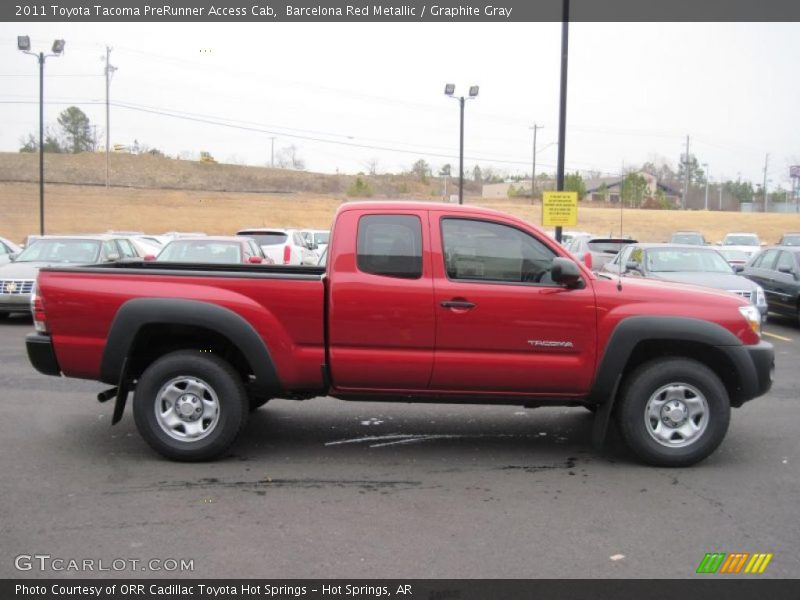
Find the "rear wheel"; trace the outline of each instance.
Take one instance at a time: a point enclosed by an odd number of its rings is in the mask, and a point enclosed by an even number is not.
[[[182,350],[165,355],[150,365],[138,380],[133,402],[133,412],[138,431],[151,447],[168,458],[184,461],[198,461],[216,458],[226,451],[233,443],[246,422],[248,414],[248,400],[240,377],[227,362],[211,354],[201,354],[196,351]]]
[[[696,463],[710,455],[721,443],[727,431],[730,418],[730,405],[727,391],[717,375],[704,365],[694,360],[674,358],[652,361],[637,368],[626,380],[621,391],[616,417],[622,437],[628,446],[639,459],[649,464],[667,467],[684,467]]]

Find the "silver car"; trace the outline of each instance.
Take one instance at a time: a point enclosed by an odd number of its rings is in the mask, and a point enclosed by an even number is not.
[[[762,322],[767,320],[767,303],[764,291],[760,286],[746,278],[737,274],[722,255],[716,249],[706,246],[696,246],[672,244],[648,244],[636,243],[625,247],[614,260],[605,265],[601,274],[609,276],[641,277],[679,283],[690,284],[727,291],[747,300],[757,307],[762,316]]]
[[[11,257],[15,255],[21,251],[21,248],[9,240],[5,238],[0,237],[0,265],[5,264],[11,261]]]
[[[30,312],[30,298],[39,269],[49,266],[62,266],[66,264],[81,265],[115,261],[124,258],[137,258],[141,256],[128,239],[105,235],[92,236],[45,236],[34,241],[9,263],[0,267],[0,316],[18,312]]]

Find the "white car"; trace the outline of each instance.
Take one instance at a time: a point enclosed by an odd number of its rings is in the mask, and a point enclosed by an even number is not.
[[[306,241],[311,243],[312,247],[317,253],[320,257],[327,247],[329,242],[330,232],[329,230],[302,230],[301,233]]]
[[[19,253],[21,250],[21,248],[9,240],[5,238],[0,238],[0,264],[4,264],[10,262],[10,255]]]
[[[760,250],[762,246],[761,242],[757,234],[749,232],[736,232],[726,234],[720,245],[725,249],[732,250],[738,250],[745,253],[748,258]]]
[[[306,241],[300,230],[293,229],[263,228],[242,229],[235,234],[253,238],[261,247],[265,255],[273,260],[276,265],[317,265],[320,255],[312,249],[312,244]]]

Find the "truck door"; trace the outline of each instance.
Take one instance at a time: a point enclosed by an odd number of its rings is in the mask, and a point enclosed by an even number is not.
[[[568,289],[554,283],[549,275],[555,252],[528,232],[510,224],[479,218],[456,218],[446,213],[431,213],[431,233],[433,244],[434,293],[437,322],[437,335],[431,389],[436,390],[541,394],[583,394],[589,390],[594,373],[596,357],[596,311],[594,295],[590,281],[581,289]]]
[[[328,316],[330,362],[332,383],[338,389],[423,390],[427,388],[432,370],[435,327],[429,229],[427,212],[405,211],[399,210],[391,214],[352,210],[341,213],[336,224],[329,257],[330,286]]]

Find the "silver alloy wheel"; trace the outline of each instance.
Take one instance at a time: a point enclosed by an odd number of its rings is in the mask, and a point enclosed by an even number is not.
[[[651,396],[646,405],[644,417],[646,429],[652,438],[660,445],[671,448],[679,448],[689,446],[698,440],[706,430],[709,418],[709,405],[704,395],[695,387],[689,384],[676,382],[661,387]]]
[[[173,439],[184,442],[195,442],[208,436],[217,426],[220,412],[217,395],[210,385],[197,377],[187,376],[178,376],[165,383],[158,392],[154,406],[156,420],[163,431]]]

